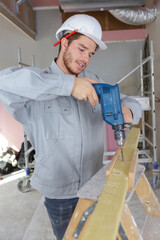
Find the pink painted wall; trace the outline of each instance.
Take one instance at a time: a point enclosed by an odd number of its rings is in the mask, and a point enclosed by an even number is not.
[[[0,104],[0,132],[3,137],[8,141],[8,146],[11,147],[15,146],[18,150],[19,148],[20,150],[21,144],[24,140],[23,139],[23,129],[22,125],[12,118],[12,116],[6,111],[4,107]]]
[[[102,36],[102,40],[105,41],[121,41],[126,40],[124,41],[131,40],[145,39],[147,35],[146,30],[147,29],[130,29],[128,30],[117,30],[107,31],[103,31]]]

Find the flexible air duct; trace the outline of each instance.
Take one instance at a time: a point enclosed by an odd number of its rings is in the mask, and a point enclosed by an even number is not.
[[[155,20],[157,13],[157,9],[154,7],[143,7],[145,8],[133,9],[128,8],[122,9],[113,9],[108,11],[114,16],[114,17],[123,22],[127,24],[134,25],[143,25],[151,22]]]

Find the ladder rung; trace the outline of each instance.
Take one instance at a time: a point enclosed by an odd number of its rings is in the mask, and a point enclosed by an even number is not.
[[[26,64],[22,62],[17,63],[22,66],[28,67],[32,66],[30,65]]]
[[[144,140],[149,143],[152,147],[154,147],[153,143],[146,137],[144,137]]]
[[[149,124],[145,122],[144,121],[144,125],[153,130],[153,127]]]
[[[142,91],[143,94],[152,94],[152,92]]]
[[[142,76],[140,77],[143,78],[151,77],[151,74],[147,74]]]
[[[148,149],[142,149],[138,151],[138,155],[146,155],[146,153],[149,154],[150,152],[150,150]]]
[[[138,158],[138,163],[148,163],[152,162],[152,158]]]

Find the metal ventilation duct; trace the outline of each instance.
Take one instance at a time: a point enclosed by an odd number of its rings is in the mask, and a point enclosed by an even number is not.
[[[96,11],[114,9],[119,8],[123,8],[134,7],[138,8],[145,4],[146,0],[59,0],[59,3],[61,7],[64,12],[75,12]]]
[[[147,7],[135,9],[117,9],[109,10],[109,11],[114,17],[123,22],[128,24],[135,25],[143,25],[151,22],[155,20],[157,15],[157,10],[154,6],[152,7]]]

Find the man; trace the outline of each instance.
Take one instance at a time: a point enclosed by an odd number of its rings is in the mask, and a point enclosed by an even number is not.
[[[0,72],[0,100],[5,107],[12,115],[17,120],[22,123],[29,139],[36,152],[36,162],[34,172],[31,181],[31,185],[41,193],[45,198],[45,204],[50,218],[54,233],[58,240],[62,240],[64,234],[78,200],[77,196],[77,192],[82,185],[86,182],[102,167],[103,145],[103,123],[101,109],[97,95],[92,84],[100,82],[100,79],[94,74],[85,70],[87,65],[97,49],[106,50],[106,45],[101,41],[102,33],[101,26],[95,18],[84,14],[77,14],[68,19],[57,32],[57,37],[60,42],[60,48],[58,58],[54,60],[49,68],[43,70],[36,68],[27,68],[23,69],[11,68]],[[125,121],[137,124],[141,115],[140,106],[138,102],[126,96],[122,96],[121,100]]]

